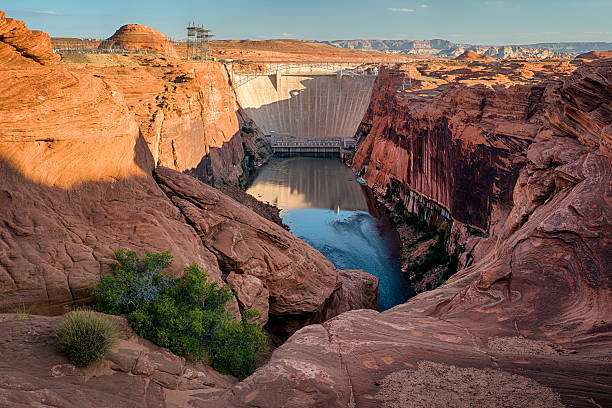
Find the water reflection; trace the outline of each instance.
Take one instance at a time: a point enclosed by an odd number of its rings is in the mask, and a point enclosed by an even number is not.
[[[355,210],[368,211],[367,202],[359,184],[355,182],[352,172],[337,159],[327,158],[291,157],[287,158],[274,158],[265,166],[259,170],[255,180],[247,192],[262,201],[267,202],[285,210],[304,208],[325,208],[335,210]]]
[[[398,261],[399,243],[387,219],[373,217],[368,211],[368,202],[363,188],[354,178],[352,172],[337,159],[325,158],[293,157],[289,158],[274,158],[259,171],[247,192],[260,200],[274,204],[281,208],[281,217],[290,228],[291,232],[321,252],[340,269],[363,269],[379,278],[380,302],[379,310],[384,310],[404,302],[412,293],[408,280],[402,272]]]

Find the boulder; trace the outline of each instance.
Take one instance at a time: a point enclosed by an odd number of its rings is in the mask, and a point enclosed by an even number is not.
[[[7,68],[11,66],[33,66],[48,65],[58,60],[58,56],[54,55],[49,35],[41,31],[36,30],[32,31],[27,28],[24,22],[11,18],[7,18],[5,12],[0,11],[0,69]]]
[[[237,299],[241,309],[252,309],[259,312],[260,316],[251,321],[265,325],[268,320],[269,301],[268,303],[269,292],[264,286],[261,280],[254,276],[250,275],[237,274],[231,271],[225,280],[235,292]]]

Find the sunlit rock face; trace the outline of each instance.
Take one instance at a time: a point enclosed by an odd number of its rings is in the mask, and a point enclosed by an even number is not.
[[[0,69],[18,66],[30,66],[47,65],[57,60],[57,56],[53,54],[49,35],[41,31],[36,30],[32,31],[27,28],[24,22],[11,18],[7,18],[5,12],[0,11],[0,53]]]
[[[245,111],[266,134],[274,133],[302,138],[330,138],[353,137],[368,104],[375,76],[355,76],[334,74],[320,75],[310,75],[297,72],[290,75],[281,75],[257,76],[237,87],[238,100]],[[241,80],[237,74],[236,81]]]
[[[131,65],[91,66],[77,67],[98,76],[124,96],[126,103],[151,151],[155,165],[169,167],[181,172],[186,171],[210,184],[223,182],[237,184],[251,160],[253,165],[265,162],[271,154],[269,146],[260,130],[245,114],[238,104],[223,65],[215,62],[193,63],[164,57],[132,56]],[[70,65],[70,70],[77,70]]]
[[[185,265],[193,261],[201,263],[214,279],[220,279],[220,273],[214,256],[205,250],[194,231],[186,225],[179,212],[166,198],[150,175],[154,164],[146,144],[128,109],[124,97],[105,81],[83,72],[70,72],[57,66],[25,65],[18,61],[0,72],[0,116],[2,123],[0,134],[0,293],[0,310],[11,310],[19,304],[30,305],[38,312],[61,311],[63,305],[88,298],[90,285],[95,282],[113,260],[113,251],[120,247],[153,251],[171,250],[175,258],[171,272],[180,273]],[[43,60],[51,51],[49,41],[32,44],[24,57],[31,55],[32,61]],[[31,42],[41,36],[33,35]]]

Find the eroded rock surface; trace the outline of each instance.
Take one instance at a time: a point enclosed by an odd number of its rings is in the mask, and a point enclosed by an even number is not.
[[[458,110],[451,116],[428,116],[429,123],[455,123],[448,135],[452,153],[455,143],[471,146],[476,140],[508,152],[490,161],[476,172],[496,180],[489,193],[473,186],[469,197],[476,197],[484,191],[488,203],[508,197],[508,217],[490,217],[490,236],[471,243],[474,264],[454,275],[446,285],[414,297],[406,303],[381,313],[369,310],[346,312],[320,325],[311,325],[300,330],[274,352],[269,363],[230,391],[210,398],[211,406],[371,407],[380,407],[384,401],[404,402],[386,398],[384,390],[391,380],[399,391],[407,370],[424,389],[466,390],[457,381],[462,369],[494,376],[515,391],[530,385],[542,392],[523,401],[525,406],[535,406],[544,397],[549,404],[582,407],[611,405],[612,339],[611,310],[612,216],[610,175],[612,162],[609,152],[612,97],[612,60],[583,66],[572,76],[546,83],[541,91],[546,103],[537,105],[538,121],[516,128],[531,141],[507,146],[494,127],[485,133],[472,129],[484,122],[457,124],[465,117],[459,99],[455,103]],[[357,155],[370,158],[366,179],[383,181],[394,175],[432,195],[445,192],[436,182],[438,176],[453,174],[451,169],[429,170],[425,167],[395,165],[415,162],[425,150],[411,150],[426,145],[446,133],[412,120],[413,109],[422,109],[423,115],[432,115],[440,106],[398,106],[389,92],[384,99],[392,109],[387,118],[375,123]],[[512,115],[515,101],[526,118],[529,104],[518,102],[531,92],[522,88],[493,88],[488,91],[493,101],[502,96],[508,101],[506,115]],[[503,404],[506,387],[484,388],[476,381],[471,397],[486,395]],[[446,97],[482,91],[480,87],[455,88]],[[418,367],[437,367],[450,364],[458,368],[444,368],[437,377]],[[457,162],[472,163],[474,145]],[[458,218],[471,214],[454,206],[451,193],[448,207],[458,209]],[[499,111],[495,115],[499,127],[509,126]],[[467,200],[463,209],[481,205]],[[461,172],[450,178],[462,184]],[[432,105],[445,100],[444,95],[431,101]],[[522,379],[512,382],[509,375],[520,375]],[[372,106],[383,108],[382,101],[374,101]],[[499,187],[510,183],[509,192]]]
[[[59,406],[68,408],[93,407],[181,407],[198,394],[212,395],[229,387],[237,381],[234,377],[219,374],[204,364],[191,363],[133,334],[124,318],[114,318],[123,328],[122,338],[104,359],[85,369],[77,368],[56,351],[54,332],[62,317],[31,316],[21,320],[14,314],[0,315],[0,353],[5,356],[10,355],[11,359],[0,359],[0,405],[8,407]]]
[[[59,311],[63,305],[88,298],[89,286],[109,270],[108,264],[114,261],[113,251],[120,247],[152,251],[171,250],[176,259],[170,272],[181,273],[184,266],[194,261],[205,267],[213,278],[220,280],[220,273],[215,256],[205,249],[195,232],[188,226],[180,213],[161,191],[151,176],[153,160],[122,95],[102,80],[85,73],[70,72],[55,66],[50,67],[36,66],[23,68],[15,63],[10,70],[0,70],[0,115],[2,122],[0,130],[0,268],[0,310],[12,310],[20,304],[33,305],[37,311]]]
[[[57,60],[57,58],[53,53],[51,46],[51,40],[48,34],[38,30],[31,31],[26,27],[24,22],[11,18],[7,18],[5,12],[0,11],[0,69],[12,66],[26,66],[47,65]]]
[[[165,166],[182,172],[186,171],[211,185],[224,183],[237,184],[245,181],[249,165],[261,165],[271,156],[271,150],[262,132],[243,112],[229,83],[227,71],[221,63],[194,63],[167,57],[140,56],[132,55],[107,64],[92,57],[91,62],[83,63],[79,56],[64,55],[62,66],[72,72],[93,74],[103,80],[124,96],[127,105],[152,153],[155,165]]]
[[[236,293],[236,297],[242,309],[253,309],[260,313],[260,316],[254,319],[253,322],[261,323],[263,326],[268,321],[269,301],[269,292],[264,286],[261,280],[253,275],[243,274],[237,274],[231,271],[225,280]]]

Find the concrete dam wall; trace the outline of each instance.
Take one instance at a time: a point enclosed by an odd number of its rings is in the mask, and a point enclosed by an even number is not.
[[[376,75],[342,75],[338,72],[325,74],[307,73],[294,73],[283,75],[261,75],[250,78],[236,89],[239,102],[248,115],[267,135],[276,134],[305,139],[338,138],[353,137],[368,107],[374,81]]]

